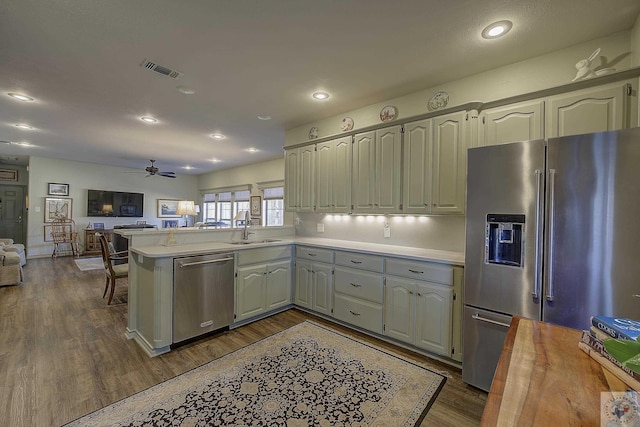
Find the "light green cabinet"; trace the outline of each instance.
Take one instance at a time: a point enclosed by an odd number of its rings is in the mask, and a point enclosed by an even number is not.
[[[356,213],[394,213],[400,211],[401,195],[401,179],[402,129],[400,125],[355,135],[353,144],[352,179],[352,211]]]
[[[479,133],[478,146],[485,146],[501,144],[519,141],[524,141],[542,139],[544,136],[544,100],[534,100],[486,110],[480,113],[479,117],[479,121],[481,129]]]
[[[332,311],[333,281],[333,251],[301,246],[296,248],[295,275],[295,292],[294,303],[300,306],[330,316]]]
[[[316,161],[315,198],[316,202],[315,211],[326,213],[347,213],[350,211],[351,197],[351,173],[352,151],[352,138],[351,136],[316,144]]]
[[[287,211],[310,212],[314,210],[315,178],[315,145],[296,148],[285,150],[285,208]]]
[[[236,300],[235,321],[237,322],[253,318],[286,306],[292,303],[292,285],[291,246],[281,246],[239,251],[236,256],[236,278],[235,282]]]

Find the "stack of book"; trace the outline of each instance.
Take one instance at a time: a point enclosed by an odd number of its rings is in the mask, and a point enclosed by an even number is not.
[[[619,344],[609,340],[621,340],[634,341],[633,345],[640,345],[638,338],[640,337],[640,322],[635,320],[600,316],[593,316],[591,319],[591,326],[589,331],[583,331],[579,345],[581,349],[627,385],[636,391],[640,391],[640,374],[633,369],[629,368],[629,364],[627,360],[618,360],[621,359],[616,351],[616,358],[607,348],[611,349],[611,344]]]

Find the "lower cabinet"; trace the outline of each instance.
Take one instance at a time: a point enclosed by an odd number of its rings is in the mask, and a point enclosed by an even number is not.
[[[291,255],[290,249],[285,250],[270,248],[256,249],[254,253],[248,251],[238,257],[236,272],[236,322],[252,318],[287,305],[291,303],[292,275],[290,258],[279,260],[268,260],[269,256],[282,257]],[[251,261],[261,260],[262,262],[255,264],[241,265],[245,262]]]
[[[333,283],[332,264],[319,263],[301,259],[296,259],[295,278],[296,278],[295,293],[295,304],[312,310],[325,315],[331,315],[332,305],[331,301],[333,292]]]

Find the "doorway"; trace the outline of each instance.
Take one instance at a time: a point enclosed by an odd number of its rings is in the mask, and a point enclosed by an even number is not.
[[[0,185],[0,238],[9,238],[13,239],[15,243],[20,243],[24,244],[24,224],[26,224],[24,216],[26,207],[24,193],[24,187],[20,186],[12,186]]]

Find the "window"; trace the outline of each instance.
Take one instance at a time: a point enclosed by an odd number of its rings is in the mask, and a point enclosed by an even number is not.
[[[250,207],[250,191],[246,190],[247,191],[236,191],[235,194],[234,213],[234,217],[238,212],[245,211],[249,211]],[[235,221],[234,226],[239,227],[244,226],[244,215],[242,220]]]
[[[219,226],[236,227],[244,225],[244,221],[234,221],[235,214],[240,211],[249,210],[250,185],[243,185],[229,188],[210,190],[203,194],[203,222]]]
[[[284,187],[280,186],[281,187],[269,187],[263,189],[263,225],[267,227],[272,226],[283,226],[284,204]]]

